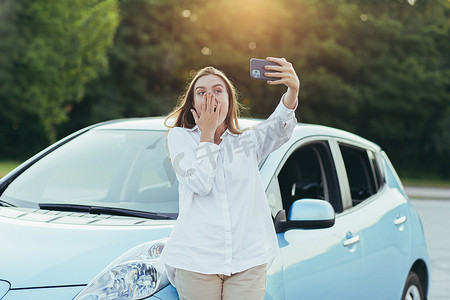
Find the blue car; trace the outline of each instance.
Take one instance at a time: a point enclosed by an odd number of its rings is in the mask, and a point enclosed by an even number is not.
[[[178,299],[176,290],[169,282],[159,256],[178,216],[178,182],[167,156],[166,133],[162,117],[110,121],[85,128],[65,138],[32,157],[0,180],[0,300],[63,299],[90,300],[99,299]],[[318,125],[298,124],[290,140],[263,160],[259,167],[278,238],[279,252],[268,270],[266,300],[299,299],[426,299],[430,281],[429,259],[421,221],[409,202],[399,178],[385,153],[376,144],[348,132]],[[262,120],[240,120],[243,127],[253,126]]]

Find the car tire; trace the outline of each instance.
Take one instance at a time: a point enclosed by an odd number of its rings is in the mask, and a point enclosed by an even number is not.
[[[415,272],[411,271],[408,276],[406,281],[405,286],[403,291],[402,300],[425,300],[424,294],[421,282],[419,277]]]

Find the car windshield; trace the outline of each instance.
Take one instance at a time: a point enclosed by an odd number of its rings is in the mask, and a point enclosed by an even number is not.
[[[71,204],[121,208],[166,214],[178,214],[178,182],[170,162],[167,156],[165,131],[134,130],[97,130],[88,131],[56,149],[32,165],[15,179],[2,194],[1,199],[17,206],[30,207],[39,207],[39,204]]]

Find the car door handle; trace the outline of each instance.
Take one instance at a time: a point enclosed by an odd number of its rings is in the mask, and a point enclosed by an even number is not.
[[[346,246],[344,247],[350,246],[359,242],[360,242],[360,237],[361,236],[357,235],[355,236],[354,236],[345,240],[343,245]]]
[[[407,217],[405,216],[401,216],[403,217],[398,217],[394,220],[394,224],[398,226],[399,225],[403,224],[407,221]]]

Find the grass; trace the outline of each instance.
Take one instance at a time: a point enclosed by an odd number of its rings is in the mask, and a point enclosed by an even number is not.
[[[401,178],[402,184],[405,186],[414,186],[429,187],[433,187],[450,188],[450,180],[432,179],[423,179],[405,178]]]
[[[0,178],[2,178],[4,176],[20,164],[22,162],[14,161],[0,161]]]

